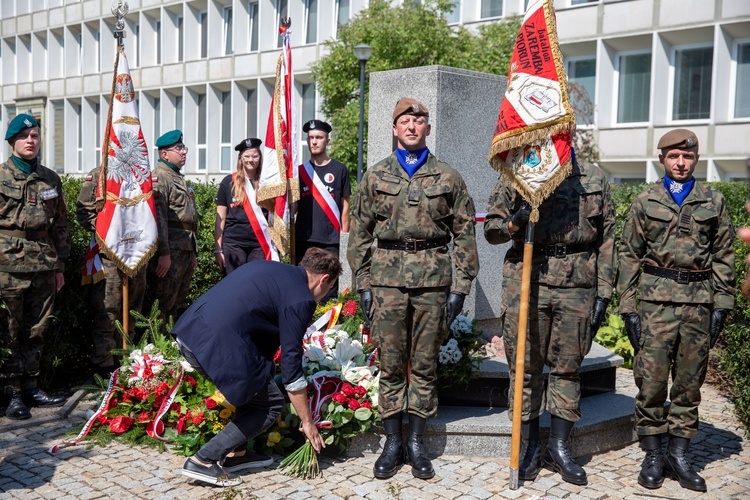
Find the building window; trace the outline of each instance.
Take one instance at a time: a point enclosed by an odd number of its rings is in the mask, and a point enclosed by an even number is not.
[[[581,5],[591,3],[596,3],[600,0],[571,0],[571,5]]]
[[[96,70],[94,71],[98,74],[101,70],[101,30],[96,30],[94,34],[94,51],[95,57],[94,62]]]
[[[735,93],[735,118],[745,118],[750,117],[750,92],[746,89],[750,89],[750,41],[748,42],[737,44],[737,55],[736,59],[737,63]]]
[[[651,64],[651,53],[646,53],[620,55],[619,60],[618,105],[617,123],[647,122],[649,118],[650,96]]]
[[[337,25],[343,25],[348,24],[350,19],[350,0],[337,0]]]
[[[570,88],[571,103],[576,113],[578,124],[594,124],[594,111],[596,68],[596,58],[586,58],[584,59],[576,59],[568,61],[568,79],[570,84],[575,84]]]
[[[281,19],[288,17],[288,0],[276,0],[276,24],[277,32],[281,25]],[[281,35],[279,35],[277,41],[277,48],[281,48],[283,45],[283,40]]]
[[[311,44],[317,42],[317,30],[318,4],[317,0],[306,0],[306,43]]]
[[[183,118],[183,97],[179,95],[175,97],[175,102],[174,100],[175,108],[175,121],[174,128],[182,130]]]
[[[95,145],[94,152],[95,154],[94,165],[100,165],[102,160],[101,154],[102,150],[102,144],[103,134],[101,118],[101,107],[100,103],[96,103],[92,106],[94,114],[94,125]]]
[[[480,18],[484,19],[489,18],[502,16],[502,8],[503,0],[481,0],[481,13]]]
[[[301,89],[302,105],[301,114],[302,124],[316,118],[316,105],[315,84],[303,84]]]
[[[201,58],[206,58],[208,50],[208,25],[207,12],[203,11],[199,13],[200,37],[201,44],[200,47]]]
[[[231,55],[233,52],[233,11],[232,7],[223,7],[223,24],[224,28],[223,32],[224,40],[224,55]]]
[[[53,162],[52,165],[55,170],[59,172],[64,170],[65,160],[65,123],[64,102],[61,101],[52,103],[53,112],[52,129],[51,133]]]
[[[76,168],[78,172],[83,172],[83,129],[82,122],[83,122],[81,114],[82,108],[80,104],[73,103],[72,108],[75,115],[77,136],[76,142],[77,146]]]
[[[207,111],[206,94],[199,94],[197,97],[197,106],[198,110],[197,117],[198,122],[197,127],[198,132],[197,136],[198,158],[198,171],[205,171],[207,162],[206,146],[207,126]]]
[[[220,167],[222,171],[231,171],[231,152],[232,148],[231,141],[231,119],[232,115],[231,98],[231,93],[227,91],[228,92],[221,92],[221,165]]]
[[[133,28],[133,32],[136,40],[136,54],[135,67],[138,67],[140,64],[141,47],[140,38],[140,24],[136,23]]]
[[[246,137],[257,137],[257,115],[258,111],[257,92],[255,89],[247,89],[246,93],[247,109]]]
[[[460,18],[461,4],[460,0],[454,0],[449,10],[444,11],[443,14],[448,24],[455,24],[460,22]]]
[[[679,49],[675,51],[675,72],[673,110],[672,118],[676,120],[699,119],[707,119],[710,115],[711,74],[713,51],[711,47],[688,49]]]
[[[250,44],[250,51],[258,51],[258,39],[259,27],[258,23],[259,9],[259,5],[257,1],[248,3],[249,36]]]
[[[177,36],[178,58],[178,62],[182,62],[184,59],[184,20],[183,16],[178,16],[175,21],[177,30]]]
[[[161,100],[158,96],[153,99],[153,127],[154,137],[160,137],[161,133]],[[154,154],[157,159],[159,157],[158,150],[159,148],[155,148]]]
[[[160,20],[154,20],[155,39],[156,41],[155,45],[156,63],[157,65],[161,64],[162,51],[161,50],[161,24]]]

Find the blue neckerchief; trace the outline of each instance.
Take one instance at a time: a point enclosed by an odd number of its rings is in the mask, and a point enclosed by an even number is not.
[[[38,162],[37,156],[30,161],[22,159],[14,154],[11,154],[10,158],[14,165],[20,170],[26,174],[29,175],[34,171]]]
[[[677,182],[671,179],[667,176],[664,176],[663,183],[666,190],[671,196],[678,206],[681,206],[684,200],[691,191],[696,179],[692,178],[686,182],[682,183]]]
[[[396,150],[396,156],[400,165],[408,175],[410,179],[421,166],[425,165],[429,153],[429,149],[426,147],[416,151],[408,151],[398,148]]]

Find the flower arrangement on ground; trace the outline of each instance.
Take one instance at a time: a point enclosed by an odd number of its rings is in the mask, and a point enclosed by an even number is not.
[[[439,348],[437,378],[439,387],[446,387],[458,385],[467,385],[474,376],[479,366],[482,357],[480,352],[481,342],[481,332],[475,329],[475,321],[463,314],[459,314],[450,326],[450,338]]]

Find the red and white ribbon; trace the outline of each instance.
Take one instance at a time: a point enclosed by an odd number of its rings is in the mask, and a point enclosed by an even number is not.
[[[339,208],[325,183],[320,179],[310,161],[306,161],[299,170],[300,178],[304,181],[316,202],[318,203],[329,220],[337,232],[341,233],[341,217]]]
[[[256,201],[256,193],[252,181],[246,177],[245,180],[245,186],[246,196],[243,205],[243,209],[247,216],[257,240],[258,240],[267,260],[279,261],[279,255],[276,247],[270,236],[268,224],[264,216],[261,208]],[[234,175],[242,175],[236,172]]]

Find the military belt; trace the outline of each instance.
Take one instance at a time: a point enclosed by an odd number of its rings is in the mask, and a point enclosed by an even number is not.
[[[0,229],[0,234],[4,234],[8,236],[24,239],[32,241],[35,240],[39,240],[48,237],[48,230],[31,231],[13,230]]]
[[[194,225],[190,223],[185,223],[178,221],[170,221],[168,222],[168,226],[169,228],[178,229],[182,229],[188,231],[193,231],[194,229]]]
[[[691,282],[702,281],[710,279],[713,271],[709,269],[707,270],[695,271],[682,268],[664,268],[648,265],[644,265],[644,273],[670,279],[680,284],[687,284]]]
[[[533,254],[536,257],[540,256],[561,258],[570,254],[581,253],[589,251],[591,245],[585,244],[580,244],[570,245],[563,243],[554,243],[556,244],[542,245],[534,245]]]
[[[445,237],[433,239],[416,239],[411,237],[407,237],[402,240],[384,240],[378,239],[378,248],[389,250],[401,250],[409,253],[413,253],[424,250],[441,247],[447,245],[450,240],[449,237]]]

